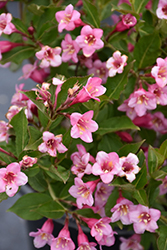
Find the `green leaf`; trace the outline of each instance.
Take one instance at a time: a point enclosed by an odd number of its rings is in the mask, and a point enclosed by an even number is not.
[[[167,173],[163,171],[159,170],[158,170],[156,171],[152,174],[152,176],[153,178],[158,180],[159,179],[164,179],[166,177]]]
[[[13,212],[20,217],[26,220],[37,220],[42,218],[43,216],[38,212],[38,208],[42,205],[50,201],[51,201],[51,197],[45,194],[35,193],[30,193],[24,195],[16,201],[16,203],[10,208],[6,211]]]
[[[8,62],[13,62],[17,64],[21,64],[23,60],[30,58],[32,56],[34,56],[34,48],[33,48],[29,46],[19,46],[14,48],[10,51],[5,53],[3,53],[3,57],[1,61],[2,64],[4,64]]]
[[[165,157],[166,160],[167,158],[167,140],[165,140],[161,145],[158,152]]]
[[[87,0],[83,0],[83,6],[86,13],[87,14],[86,18],[87,22],[94,26],[94,27],[98,28],[100,27],[100,23],[99,16],[96,6],[89,1]]]
[[[135,190],[133,193],[133,197],[137,200],[139,204],[146,206],[148,205],[147,195],[145,191],[146,190],[141,189],[143,190]]]
[[[138,130],[139,128],[133,124],[133,122],[126,116],[122,116],[120,117],[116,117],[110,118],[99,124],[99,128],[97,132],[95,132],[101,135],[103,135],[105,134],[122,130],[131,129]]]
[[[28,144],[25,148],[25,150],[37,150],[38,146],[42,143],[42,132],[34,127],[32,126],[30,126],[28,127],[29,135],[30,138]]]
[[[92,209],[86,208],[82,209],[79,209],[75,211],[76,213],[85,217],[90,218],[95,218],[100,219],[100,218],[99,214],[95,214]]]
[[[9,198],[7,194],[5,193],[7,192],[2,192],[4,193],[0,193],[0,201],[1,203],[4,199],[5,200]]]
[[[56,167],[55,167],[52,165],[49,169],[49,171],[46,170],[46,173],[51,177],[56,180],[61,181],[65,182],[64,183],[65,185],[66,183],[69,178],[70,174],[70,169],[69,171],[63,167],[59,165]]]
[[[142,13],[142,12],[149,0],[139,0],[141,1],[135,0],[134,3],[134,8],[137,14],[138,12],[138,14]]]
[[[143,140],[143,141],[135,143],[130,143],[125,145],[119,149],[118,153],[120,157],[125,156],[126,156],[130,153],[135,153],[133,154],[137,153],[137,152],[141,146],[144,142],[146,140]]]
[[[16,135],[16,150],[18,157],[23,150],[27,144],[28,140],[28,133],[27,129],[28,123],[26,116],[24,112],[24,110],[23,108],[20,112],[13,117],[10,123],[12,125]]]
[[[152,178],[149,180],[149,183],[147,187],[147,191],[146,189],[147,192],[149,204],[150,208],[152,206],[154,206],[155,200],[159,193],[159,190],[156,188],[163,182],[155,180]]]
[[[158,165],[158,163],[157,156],[156,156],[154,148],[150,145],[149,144],[148,155],[148,166],[150,175],[157,169]]]
[[[23,23],[23,21],[18,18],[14,18],[13,16],[12,22],[15,26],[17,30],[21,31],[21,32],[26,34],[28,33],[27,29],[28,31],[28,27],[26,27]]]
[[[103,135],[103,136],[100,141],[98,145],[98,151],[102,151],[100,150],[107,152],[105,153],[115,152],[113,151],[117,152],[123,145],[123,144],[120,140],[120,139],[117,135],[113,134],[106,134],[108,135]]]
[[[141,37],[136,44],[134,50],[134,56],[136,60],[135,65],[135,66],[140,69],[154,64],[156,60],[159,55],[161,43],[161,40],[157,32],[153,33],[153,34]]]
[[[119,197],[119,193],[117,188],[114,188],[114,189],[109,197],[105,206],[105,210],[106,216],[111,217],[111,211],[110,211],[116,204],[116,202]]]
[[[160,227],[159,225],[158,231],[157,229],[159,236],[157,240],[158,249],[161,250],[167,250],[167,226],[161,225]]]
[[[21,92],[28,97],[37,107],[48,119],[48,116],[46,112],[45,111],[46,108],[42,101],[40,101],[36,100],[37,94],[36,96],[35,91],[24,91],[26,92]]]
[[[43,171],[40,170],[36,175],[28,178],[28,181],[31,187],[35,190],[39,192],[43,192],[46,191],[48,186],[44,176]]]
[[[36,15],[40,15],[39,16],[43,14],[46,7],[47,6],[44,6],[40,5],[42,6],[35,4],[31,4],[27,7],[29,11]]]
[[[44,204],[43,204],[39,207],[38,207],[37,211],[45,217],[53,219],[57,219],[62,217],[64,214],[65,210],[61,204],[57,202],[52,200],[53,201],[49,201]]]
[[[108,77],[107,82],[105,85],[107,89],[106,95],[111,99],[113,99],[118,100],[122,91],[124,90],[125,86],[127,83],[127,77],[130,70],[131,68],[132,70],[133,64],[135,62],[131,62],[126,66],[125,67],[123,73],[117,75],[113,77]]]

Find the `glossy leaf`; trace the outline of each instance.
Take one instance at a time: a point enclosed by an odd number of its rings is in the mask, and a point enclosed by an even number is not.
[[[146,140],[143,140],[143,141],[135,143],[130,143],[125,145],[118,150],[118,153],[120,157],[125,156],[126,156],[130,153],[132,153],[136,154],[139,149],[144,142]]]
[[[110,118],[99,124],[99,128],[97,132],[95,132],[101,135],[102,135],[113,132],[129,129],[133,129],[135,130],[139,129],[138,127],[134,125],[132,121],[126,116],[123,116],[119,117],[114,117]]]
[[[99,28],[100,27],[100,23],[99,16],[96,6],[89,1],[87,0],[83,0],[83,3],[84,9],[87,15],[86,14],[86,18],[87,22],[94,26],[95,28]]]
[[[37,193],[29,193],[27,194],[26,194],[17,200],[15,204],[10,208],[9,207],[8,211],[13,212],[17,215],[26,220],[37,220],[42,218],[43,216],[38,211],[38,209],[39,207],[47,202],[51,201],[51,197],[45,194]]]
[[[140,14],[142,12],[149,0],[139,0],[141,1],[135,0],[134,3],[134,8],[136,12],[136,13]]]
[[[160,226],[158,229],[158,232],[159,236],[157,240],[158,249],[161,250],[167,250],[167,226],[161,225]]]
[[[25,148],[25,150],[37,150],[38,146],[42,143],[42,135],[41,131],[32,126],[30,126],[28,127],[29,135],[30,138],[28,144]]]
[[[148,163],[149,173],[151,174],[157,169],[158,163],[157,156],[156,156],[154,148],[153,149],[150,145],[149,147],[148,152]]]
[[[54,179],[59,181],[63,181],[64,183],[65,185],[67,181],[68,180],[70,175],[70,171],[67,170],[63,167],[59,165],[55,167],[53,165],[48,169],[50,170],[46,171],[47,174]]]
[[[52,201],[45,202],[45,204],[43,204],[37,209],[39,213],[43,215],[45,217],[55,219],[61,218],[64,214],[65,210],[61,204],[55,201],[51,200]]]
[[[140,189],[142,190],[135,190],[133,193],[133,197],[137,200],[139,204],[146,206],[148,205],[148,202],[146,193],[144,189]]]
[[[20,112],[13,117],[10,123],[12,125],[15,132],[16,138],[16,150],[18,156],[23,150],[24,149],[28,142],[28,133],[27,129],[28,123],[26,116],[24,112],[24,110],[23,108]]]

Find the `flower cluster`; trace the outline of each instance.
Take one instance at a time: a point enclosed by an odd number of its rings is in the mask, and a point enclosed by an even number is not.
[[[32,192],[19,198],[10,210],[26,220],[36,220],[45,217],[47,221],[35,232],[30,232],[29,236],[34,237],[33,241],[35,248],[42,248],[47,243],[51,250],[94,250],[113,246],[119,238],[119,250],[141,250],[149,248],[148,244],[152,245],[155,250],[165,249],[165,238],[167,227],[166,207],[167,179],[167,155],[166,151],[167,143],[167,113],[165,108],[167,104],[167,60],[166,33],[167,5],[165,0],[153,1],[130,1],[126,0],[102,1],[95,1],[81,0],[77,2],[73,0],[65,7],[65,1],[47,1],[37,5],[35,0],[24,2],[24,8],[20,5],[21,18],[14,18],[8,11],[8,1],[0,5],[0,36],[4,36],[0,44],[0,59],[1,67],[7,68],[17,64],[22,67],[22,74],[18,80],[25,81],[16,85],[16,91],[12,97],[11,104],[6,115],[6,121],[0,121],[0,201],[13,196],[27,184],[31,187]],[[54,229],[55,219],[65,217],[64,225],[56,236]],[[70,233],[70,223],[71,219],[78,230],[77,242]],[[26,84],[27,79],[34,80],[34,87],[29,90]],[[128,238],[120,237],[123,229],[131,234]],[[91,243],[83,227],[87,227],[92,239]],[[27,64],[21,65],[24,59],[30,59]],[[149,234],[149,243],[144,241]]]

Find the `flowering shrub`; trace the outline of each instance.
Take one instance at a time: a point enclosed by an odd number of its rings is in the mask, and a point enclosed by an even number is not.
[[[4,36],[0,44],[0,63],[6,67],[13,63],[21,65],[24,59],[29,59],[29,63],[22,67],[23,74],[19,80],[31,78],[34,82],[34,88],[30,90],[24,90],[24,83],[16,84],[16,90],[11,101],[11,106],[6,115],[7,121],[0,121],[0,201],[15,195],[24,184],[31,186],[32,192],[21,196],[9,210],[26,220],[37,220],[45,216],[46,220],[42,227],[35,232],[30,232],[30,236],[34,237],[34,244],[38,249],[48,243],[51,250],[62,249],[93,250],[107,246],[112,248],[115,243],[115,238],[122,229],[132,232],[129,238],[120,237],[120,250],[133,249],[137,250],[148,249],[152,245],[154,249],[166,249],[167,227],[166,197],[167,189],[166,181],[167,171],[167,112],[165,107],[167,103],[167,34],[166,30],[167,4],[165,0],[137,0],[121,1],[116,0],[78,1],[31,0],[23,2],[20,6],[21,19],[15,18],[7,11],[8,5],[7,1],[0,4],[0,35]],[[61,218],[64,214],[66,218],[64,227],[57,235],[53,235],[53,219]],[[70,217],[76,223],[78,230],[78,245],[74,244],[69,227]],[[81,225],[88,227],[96,242],[90,242]]]

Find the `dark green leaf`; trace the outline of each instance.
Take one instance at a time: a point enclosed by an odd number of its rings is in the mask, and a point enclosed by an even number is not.
[[[143,190],[135,190],[133,193],[133,197],[137,200],[139,204],[146,206],[148,206],[147,194],[146,194],[145,190],[141,189]]]
[[[28,144],[25,148],[25,150],[37,150],[38,146],[42,143],[42,132],[34,127],[32,126],[30,126],[28,127],[29,135],[30,138]]]
[[[134,50],[134,56],[136,60],[135,65],[138,68],[143,68],[151,65],[155,63],[156,60],[159,55],[159,50],[161,45],[161,41],[159,36],[157,32],[153,33],[153,34],[141,37],[137,43],[136,44]]]
[[[94,26],[95,28],[99,28],[100,27],[100,23],[99,16],[96,6],[89,1],[87,0],[83,0],[83,3],[84,9],[87,15],[86,18],[87,22]]]
[[[120,157],[125,156],[126,156],[130,153],[135,153],[133,154],[137,153],[137,152],[141,146],[144,142],[144,139],[143,141],[135,143],[130,143],[125,145],[119,149],[118,153]]]
[[[14,205],[10,208],[9,207],[8,211],[13,212],[19,216],[20,217],[26,220],[37,220],[42,218],[43,216],[38,212],[38,208],[42,205],[50,201],[51,201],[51,199],[48,195],[44,194],[36,193],[30,193],[28,194],[27,194],[18,199]]]
[[[161,250],[167,250],[167,226],[162,225],[158,228],[158,232],[159,236],[157,241],[158,249]]]
[[[140,14],[142,12],[149,0],[139,0],[141,1],[135,0],[134,3],[134,8],[136,12],[136,13]]]
[[[167,140],[165,140],[161,145],[158,152],[165,157],[166,160],[167,158]]]
[[[151,174],[156,170],[158,166],[158,162],[157,157],[155,153],[155,151],[153,147],[149,146],[148,153],[148,163],[149,173]]]
[[[116,117],[110,118],[99,124],[99,128],[97,132],[95,132],[101,135],[103,135],[107,133],[114,132],[122,130],[131,129],[135,129],[135,130],[139,129],[138,127],[134,125],[132,121],[126,116],[122,116],[120,117]]]
[[[31,187],[35,190],[39,192],[43,192],[47,190],[47,183],[45,179],[44,175],[42,171],[39,171],[35,176],[29,177],[29,180],[28,180]]]
[[[59,181],[63,181],[64,183],[65,185],[66,183],[69,178],[70,174],[70,170],[68,171],[63,167],[59,165],[56,167],[55,167],[52,165],[49,169],[49,171],[46,171],[47,174],[54,179]]]
[[[15,132],[16,138],[16,150],[18,156],[23,150],[27,144],[28,140],[28,133],[27,129],[28,123],[26,116],[24,112],[24,110],[23,108],[20,112],[13,117],[10,123],[12,125]]]
[[[108,135],[103,135],[103,136],[100,141],[98,145],[98,151],[105,151],[107,153],[113,152],[117,152],[123,145],[118,136],[114,134],[106,134]]]
[[[61,204],[57,202],[52,200],[53,201],[49,201],[44,204],[43,204],[37,209],[39,213],[43,215],[43,216],[48,218],[55,219],[61,218],[64,214],[65,210]]]
[[[156,188],[163,182],[155,180],[152,178],[149,180],[149,183],[147,187],[147,192],[149,204],[150,208],[152,206],[154,206],[155,200],[159,193],[159,190]]]
[[[105,210],[106,216],[111,217],[111,211],[110,211],[116,204],[116,202],[119,197],[119,193],[117,188],[114,188],[114,189],[109,197],[105,206]]]

